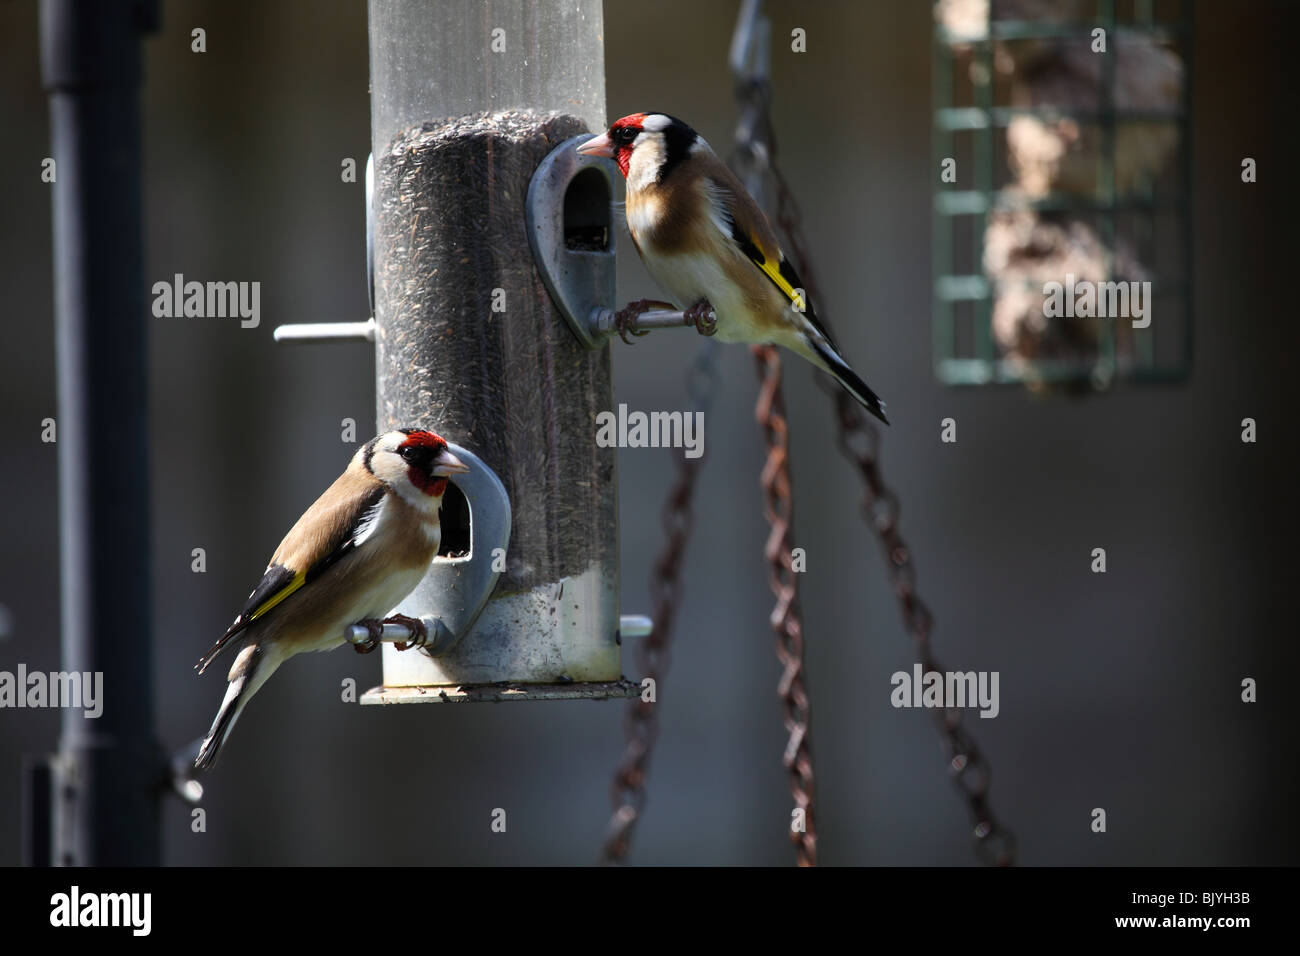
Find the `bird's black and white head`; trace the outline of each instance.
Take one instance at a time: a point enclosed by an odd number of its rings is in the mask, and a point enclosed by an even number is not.
[[[434,432],[413,428],[406,428],[388,432],[370,441],[362,450],[362,465],[375,477],[412,504],[422,507],[439,505],[450,475],[469,472],[470,468],[449,451],[446,441]]]
[[[675,117],[660,113],[634,113],[615,121],[606,133],[594,137],[578,146],[578,153],[613,158],[627,180],[629,189],[642,189],[654,183],[661,183],[686,160],[693,150],[708,149],[707,143],[688,125]]]

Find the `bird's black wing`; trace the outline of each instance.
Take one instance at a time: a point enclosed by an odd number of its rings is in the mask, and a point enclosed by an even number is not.
[[[276,559],[287,550],[283,542],[233,623],[200,660],[196,667],[200,673],[236,638],[249,626],[266,615],[329,567],[353,550],[366,536],[384,496],[384,486],[378,484],[369,494],[352,502],[341,519],[333,522],[336,530],[317,552],[317,557],[308,561],[279,563]],[[303,515],[284,541],[289,542],[301,527],[313,524],[321,518],[317,511],[323,497]],[[293,568],[295,563],[303,563],[305,567]]]
[[[768,280],[826,341],[834,351],[838,351],[833,338],[817,317],[800,277],[781,249],[766,217],[737,179],[728,171],[724,174],[720,170],[718,175],[710,180],[708,194],[714,210],[729,228],[729,237],[736,246],[763,274]]]

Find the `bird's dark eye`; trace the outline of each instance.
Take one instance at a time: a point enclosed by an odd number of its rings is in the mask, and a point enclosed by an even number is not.
[[[629,127],[617,127],[613,132],[611,137],[616,144],[623,145],[628,145],[635,139],[636,132]]]
[[[433,467],[433,462],[440,449],[429,445],[411,445],[397,449],[398,453],[407,464],[428,471]]]

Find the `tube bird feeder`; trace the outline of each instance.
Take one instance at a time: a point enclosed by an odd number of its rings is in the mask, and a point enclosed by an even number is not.
[[[558,146],[604,124],[601,0],[569,0],[561,4],[407,0],[372,0],[369,7],[373,138],[373,273],[378,431],[412,424],[431,428],[468,454],[473,473],[458,477],[443,502],[443,546],[422,583],[398,608],[401,613],[441,622],[428,647],[401,651],[383,643],[383,685],[363,694],[362,703],[626,697],[639,689],[621,677],[616,452],[596,445],[596,413],[613,405],[608,349],[589,350],[567,326],[535,266],[524,208],[535,171]],[[577,166],[553,183],[557,213],[552,240],[583,259],[592,303],[608,307],[613,299],[612,187],[607,173]]]

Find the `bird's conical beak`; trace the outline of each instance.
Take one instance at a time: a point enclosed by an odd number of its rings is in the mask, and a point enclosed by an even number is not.
[[[615,155],[612,142],[607,134],[602,133],[581,144],[576,148],[579,154],[609,158]]]
[[[453,474],[468,473],[471,469],[461,461],[448,450],[444,449],[433,461],[433,468],[431,474],[438,477],[446,477]]]

